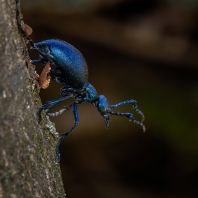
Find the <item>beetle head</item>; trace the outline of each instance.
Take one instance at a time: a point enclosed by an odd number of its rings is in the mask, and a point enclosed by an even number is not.
[[[96,106],[100,114],[103,116],[106,127],[107,129],[108,127],[110,118],[110,114],[111,110],[109,106],[109,104],[106,97],[104,95],[100,95],[98,98],[98,99],[95,103]]]

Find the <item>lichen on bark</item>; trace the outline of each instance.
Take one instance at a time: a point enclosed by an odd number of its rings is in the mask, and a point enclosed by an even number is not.
[[[37,115],[37,111],[42,104],[39,95],[39,90],[35,79],[37,75],[33,66],[26,62],[25,45],[17,27],[16,14],[16,4],[20,1],[10,0],[0,0],[0,58],[1,71],[0,72],[0,159],[0,197],[52,197],[65,197],[59,164],[56,163],[55,145],[58,139],[56,131],[49,119],[44,116],[42,122],[38,125]]]

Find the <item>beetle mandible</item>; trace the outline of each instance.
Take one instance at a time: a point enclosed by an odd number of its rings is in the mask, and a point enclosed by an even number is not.
[[[103,95],[98,95],[96,90],[88,81],[88,69],[87,64],[82,54],[73,46],[67,42],[56,39],[45,40],[37,43],[34,43],[30,37],[21,29],[23,35],[30,43],[31,47],[37,51],[40,56],[39,60],[32,60],[32,64],[41,63],[45,64],[49,62],[51,67],[50,74],[51,78],[56,82],[64,85],[64,87],[60,89],[60,93],[62,97],[49,102],[45,104],[39,109],[38,113],[39,123],[41,120],[41,113],[43,110],[50,116],[57,116],[73,107],[74,125],[69,130],[61,135],[55,149],[57,156],[59,162],[60,158],[59,148],[60,144],[64,137],[68,136],[71,132],[75,129],[79,122],[78,113],[78,109],[77,105],[84,102],[89,102],[95,106],[99,112],[103,117],[105,124],[106,128],[108,128],[110,117],[111,115],[122,116],[126,117],[132,122],[141,126],[144,133],[146,129],[143,123],[144,119],[144,114],[138,109],[136,101],[132,99],[120,102],[116,104],[112,105],[109,104],[106,97]],[[140,121],[135,120],[132,113],[117,112],[113,112],[112,109],[126,104],[132,104],[133,109],[142,116],[142,120]],[[48,113],[54,106],[69,98],[73,98],[74,102],[57,112],[53,113]]]

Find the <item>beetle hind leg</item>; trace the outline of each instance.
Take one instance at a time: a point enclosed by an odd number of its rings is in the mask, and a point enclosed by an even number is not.
[[[40,123],[41,119],[41,113],[44,109],[46,112],[46,113],[56,105],[61,102],[73,96],[72,95],[71,93],[70,95],[68,95],[64,97],[62,97],[58,99],[50,101],[46,104],[45,104],[41,107],[37,113],[38,117],[38,120]]]
[[[48,115],[52,117],[54,117],[60,115],[71,108],[73,105],[73,103],[71,104],[56,112],[50,113],[47,112],[47,116]]]
[[[44,62],[41,60],[43,59],[38,59],[36,60],[31,60],[31,63],[35,65],[35,64]]]
[[[71,133],[77,126],[79,122],[78,113],[78,108],[76,103],[72,103],[71,106],[72,107],[73,105],[73,110],[74,122],[74,126],[67,131],[68,132],[63,133],[59,139],[58,144],[57,142],[56,147],[55,149],[58,160],[59,162],[60,160],[60,155],[59,148],[61,143],[63,139]]]

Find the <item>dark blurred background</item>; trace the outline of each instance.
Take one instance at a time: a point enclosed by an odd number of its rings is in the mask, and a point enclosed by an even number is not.
[[[21,0],[25,22],[33,28],[32,38],[36,42],[52,38],[58,38],[69,42],[82,52],[85,57],[89,67],[89,82],[97,89],[98,93],[106,96],[111,104],[128,99],[134,99],[138,101],[139,108],[144,113],[146,118],[145,123],[147,130],[144,134],[141,127],[130,122],[125,117],[111,117],[110,128],[106,130],[103,120],[95,107],[88,103],[79,105],[79,113],[80,123],[73,133],[61,143],[61,168],[67,197],[72,198],[145,198],[168,197],[173,198],[198,197],[198,123],[197,119],[198,99],[198,1],[194,0],[66,0],[42,0]],[[58,117],[51,119],[55,123],[57,131],[61,133],[66,131],[74,124],[71,110]],[[59,90],[61,86],[51,81],[49,88],[40,92],[43,103],[50,100],[60,97]],[[128,111],[134,113],[135,119],[140,120],[140,116],[134,112],[130,105],[117,108],[118,111]],[[62,103],[53,110],[56,111],[72,101],[70,100]],[[31,50],[31,59],[38,58],[37,54]],[[37,66],[38,74],[43,70],[43,64]]]

